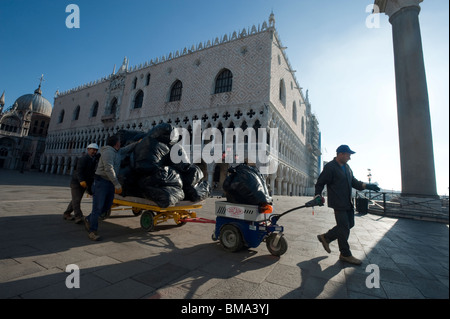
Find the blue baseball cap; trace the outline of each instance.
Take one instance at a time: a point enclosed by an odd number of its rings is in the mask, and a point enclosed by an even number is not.
[[[354,154],[355,152],[350,149],[348,145],[342,145],[338,147],[336,151],[338,155],[340,153],[345,153]]]

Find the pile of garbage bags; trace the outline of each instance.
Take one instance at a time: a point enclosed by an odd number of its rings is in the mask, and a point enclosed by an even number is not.
[[[155,202],[160,207],[165,208],[173,205],[182,200],[197,202],[206,199],[210,193],[210,186],[207,181],[202,181],[204,176],[200,168],[194,164],[190,164],[187,157],[179,163],[172,163],[170,156],[171,148],[179,141],[178,134],[171,138],[171,133],[175,128],[171,125],[167,123],[163,123],[156,126],[146,133],[129,130],[122,130],[118,132],[121,142],[122,147],[136,141],[141,140],[131,152],[127,154],[122,158],[121,167],[118,177],[123,189],[123,196],[134,196],[148,199]]]
[[[264,178],[256,167],[248,165],[244,163],[228,169],[228,174],[223,184],[223,188],[228,202],[253,205],[261,205],[272,204],[273,201],[269,192]]]

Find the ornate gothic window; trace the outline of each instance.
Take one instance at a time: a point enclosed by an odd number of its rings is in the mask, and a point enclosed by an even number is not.
[[[143,100],[144,94],[142,90],[139,90],[136,95],[135,95],[133,108],[136,109],[141,108],[143,104]]]
[[[231,71],[227,69],[223,69],[219,74],[216,79],[215,86],[215,94],[220,93],[227,92],[231,92],[232,90],[232,82],[233,76]]]
[[[182,82],[179,80],[177,80],[172,86],[171,88],[169,102],[177,101],[181,100],[182,90]]]
[[[110,113],[108,114],[115,114],[117,109],[117,106],[118,102],[116,97],[115,96],[111,102],[110,107]]]

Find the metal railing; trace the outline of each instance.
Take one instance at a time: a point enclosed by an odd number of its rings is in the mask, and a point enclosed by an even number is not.
[[[432,198],[428,199],[424,198],[420,200],[416,198],[401,197],[401,199],[393,194],[382,192],[378,193],[370,192],[356,192],[355,201],[356,210],[362,214],[370,212],[373,213],[380,213],[379,208],[384,216],[390,215],[394,216],[417,217],[430,219],[447,222],[448,224],[449,216],[448,198],[440,198],[437,205],[437,199]]]

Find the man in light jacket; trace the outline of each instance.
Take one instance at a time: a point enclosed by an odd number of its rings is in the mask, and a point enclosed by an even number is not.
[[[95,174],[93,189],[93,205],[91,214],[85,218],[85,225],[90,239],[96,241],[100,239],[100,237],[97,233],[98,227],[98,219],[101,214],[111,208],[114,198],[114,194],[122,194],[122,187],[117,177],[117,173],[119,172],[121,161],[123,155],[133,150],[136,145],[140,140],[121,148],[121,143],[120,139],[116,134],[108,138],[105,146],[101,147],[101,154]]]

